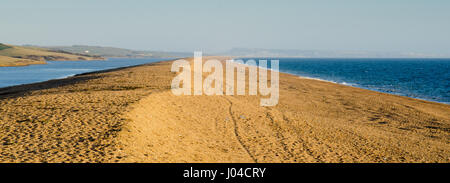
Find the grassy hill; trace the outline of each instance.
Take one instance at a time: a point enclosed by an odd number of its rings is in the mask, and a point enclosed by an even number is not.
[[[43,48],[33,47],[26,47],[10,45],[0,43],[0,66],[21,66],[33,64],[45,64],[45,61],[54,61],[59,60],[57,61],[70,60],[102,60],[102,57],[86,55],[82,54],[72,53],[61,51],[55,51]]]
[[[11,47],[0,43],[0,50],[11,48]]]
[[[95,56],[110,57],[137,57],[162,58],[185,57],[192,56],[192,53],[178,52],[172,52],[150,51],[140,51],[121,48],[109,47],[94,46],[78,45],[71,46],[65,46],[43,47],[51,50],[56,50],[74,53],[81,54],[86,54]]]
[[[16,58],[4,56],[0,56],[0,67],[15,66],[25,66],[33,64],[46,64],[46,62],[45,61],[41,61],[26,59]]]

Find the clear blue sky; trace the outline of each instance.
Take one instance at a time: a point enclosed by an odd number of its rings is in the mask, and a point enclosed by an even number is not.
[[[318,0],[302,1],[298,0],[286,1],[280,0],[276,1],[206,0],[177,1],[173,0],[63,0],[3,0],[0,4],[0,42],[14,44],[69,45],[77,44],[121,47],[144,50],[187,51],[199,50],[210,51],[222,51],[234,47],[261,48],[339,50],[396,51],[408,51],[439,54],[450,54],[450,1],[446,0]]]

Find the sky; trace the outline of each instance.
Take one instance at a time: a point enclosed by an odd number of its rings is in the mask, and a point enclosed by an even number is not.
[[[65,45],[86,45],[109,46],[141,50],[176,51],[187,51],[202,50],[208,52],[220,52],[235,48],[299,49],[304,50],[342,50],[392,52],[414,52],[450,55],[450,1],[446,0],[281,0],[229,0],[225,1],[215,0],[150,0],[1,0],[0,5],[0,42],[19,45],[28,44],[48,46]]]

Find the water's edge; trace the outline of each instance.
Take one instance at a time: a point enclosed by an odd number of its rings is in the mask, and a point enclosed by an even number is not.
[[[450,102],[446,102],[433,100],[417,97],[412,97],[407,95],[407,94],[387,92],[368,87],[365,87],[357,84],[353,84],[349,82],[338,82],[321,78],[307,76],[296,73],[290,72],[285,70],[279,69],[278,72],[292,75],[305,79],[310,79],[328,82],[353,87],[384,93],[411,98],[427,101],[450,105]],[[136,67],[152,63],[171,61],[178,59],[176,58],[165,58],[167,59],[163,59],[156,61],[150,61],[150,60],[146,63],[142,63],[135,65],[131,65],[120,67],[112,68],[97,70],[86,72],[74,74],[72,74],[62,77],[54,78],[42,81],[33,82],[21,84],[13,85],[2,87],[0,87],[0,90],[9,89],[7,88],[32,84],[41,83],[54,80],[65,79],[76,76],[89,74],[96,73],[108,72],[118,70],[124,69],[132,67]],[[240,58],[236,58],[233,60],[237,60]],[[244,60],[249,58],[243,58]]]
[[[141,59],[146,61],[141,62],[134,65],[135,64],[125,64],[121,66],[115,67],[105,67],[104,69],[90,68],[89,69],[85,68],[80,69],[74,68],[69,69],[72,70],[84,70],[87,72],[78,72],[69,74],[65,74],[58,76],[51,77],[47,79],[44,79],[32,82],[27,82],[15,84],[11,84],[4,86],[0,86],[0,90],[2,90],[10,88],[33,84],[42,83],[49,81],[60,80],[82,75],[97,73],[109,72],[133,67],[136,67],[148,64],[167,61],[171,61],[177,58],[162,58],[158,59]],[[84,62],[82,61],[48,61],[51,62],[57,63],[72,62]],[[25,69],[30,68],[30,67],[30,66],[23,66],[25,67],[20,67],[21,69]],[[104,60],[99,60],[99,61],[104,62],[109,62]],[[110,59],[116,59],[114,58],[107,58]],[[31,67],[35,66],[36,65],[31,65]],[[87,61],[90,62],[94,62],[92,61]],[[66,68],[61,68],[64,69],[68,69]],[[1,71],[0,74],[2,74]],[[120,58],[123,59],[125,58]]]
[[[425,98],[409,96],[409,95],[404,93],[398,92],[387,92],[382,90],[378,90],[373,88],[363,86],[357,83],[353,83],[349,81],[343,81],[339,82],[319,77],[313,77],[296,73],[285,70],[284,70],[280,68],[276,71],[278,72],[293,75],[299,77],[303,79],[309,79],[332,83],[352,87],[378,92],[388,94],[405,97],[422,100],[424,101],[433,102],[449,105],[450,105],[450,102],[447,102],[438,100],[434,100]],[[232,60],[242,60],[246,61],[251,59],[256,60],[261,58],[236,58]],[[262,58],[260,59],[267,60],[270,64],[270,60],[272,59],[279,60],[283,59],[281,58]],[[271,67],[268,63],[267,67]],[[273,70],[269,68],[268,68],[264,68],[266,69]],[[261,66],[256,66],[259,67]]]

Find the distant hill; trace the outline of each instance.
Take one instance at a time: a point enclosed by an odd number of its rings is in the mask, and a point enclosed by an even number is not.
[[[11,48],[11,46],[5,45],[0,43],[0,50]]]
[[[27,47],[4,44],[0,43],[0,66],[21,66],[33,64],[45,64],[45,61],[64,60],[100,60],[105,59],[101,57],[82,54],[66,52],[62,51],[55,51],[43,48],[33,47],[27,46]]]
[[[162,58],[181,57],[185,57],[192,56],[192,53],[178,52],[170,52],[148,51],[140,51],[128,49],[111,47],[92,46],[80,45],[74,45],[72,46],[61,46],[43,47],[52,50],[59,50],[74,53],[91,55],[105,57],[135,57],[140,58],[144,57],[155,58]]]
[[[15,58],[11,57],[3,56],[0,55],[0,67],[17,66],[25,66],[35,64],[46,64],[46,62],[44,61],[33,60],[27,59]]]
[[[248,48],[234,48],[226,52],[220,54],[223,55],[235,56],[244,57],[287,57],[310,58],[413,58],[446,57],[442,55],[434,55],[418,53],[410,52],[381,52],[359,51],[336,51],[314,50],[305,50],[283,49],[270,49]]]

